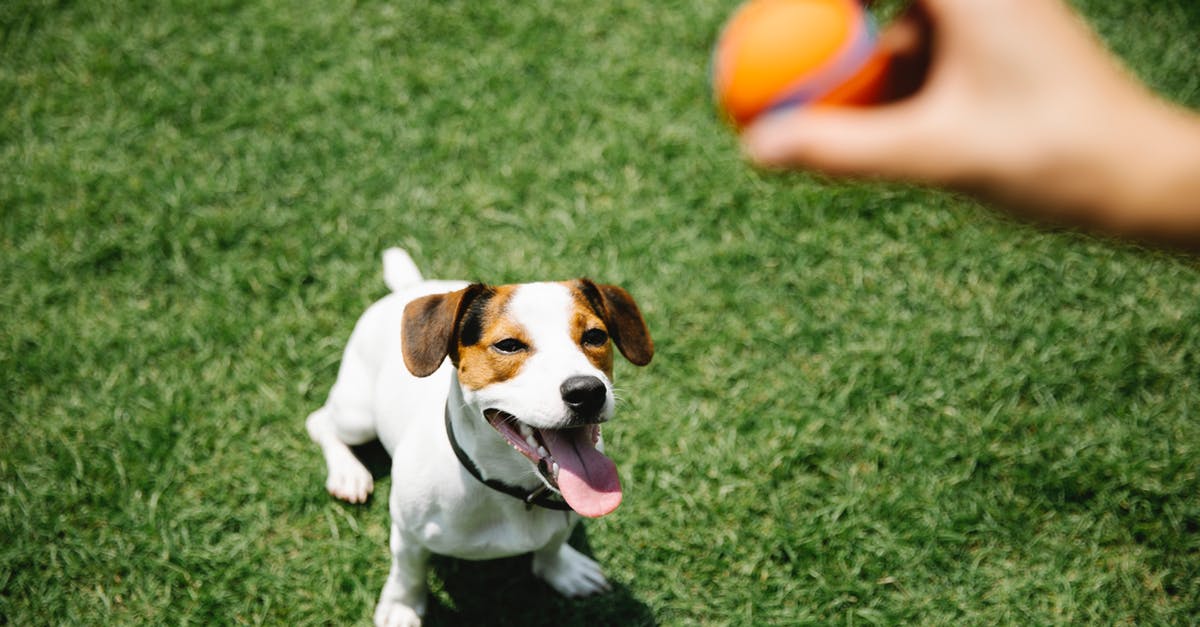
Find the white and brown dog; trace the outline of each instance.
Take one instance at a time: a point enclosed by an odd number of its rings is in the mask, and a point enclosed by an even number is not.
[[[384,277],[392,293],[369,307],[352,331],[335,383],[324,406],[307,417],[307,430],[326,455],[328,492],[350,502],[364,502],[373,489],[372,475],[348,448],[378,438],[392,458],[390,551],[394,560],[373,618],[378,625],[419,625],[427,600],[427,563],[431,552],[466,559],[488,559],[533,552],[532,571],[565,596],[583,596],[609,589],[599,565],[565,543],[580,515],[597,518],[614,510],[623,498],[615,464],[603,454],[599,425],[613,417],[613,345],[634,364],[646,365],[653,356],[653,344],[637,305],[624,289],[585,280],[500,286],[424,280],[406,252],[392,248],[384,254]]]

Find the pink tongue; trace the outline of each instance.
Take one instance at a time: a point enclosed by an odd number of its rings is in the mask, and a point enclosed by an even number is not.
[[[592,441],[592,428],[578,428],[565,430],[540,430],[542,438],[560,468],[557,481],[559,489],[567,503],[576,512],[587,517],[597,517],[605,515],[615,510],[622,500],[622,493],[614,462],[596,449]]]

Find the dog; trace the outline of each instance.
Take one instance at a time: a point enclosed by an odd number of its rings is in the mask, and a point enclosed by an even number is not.
[[[355,324],[326,403],[305,420],[309,436],[323,451],[328,472],[326,488],[333,496],[354,503],[364,502],[373,490],[373,477],[349,447],[378,439],[392,458],[389,506],[391,568],[373,616],[376,625],[419,626],[426,607],[428,558],[434,553],[470,560],[498,558],[533,552],[532,571],[565,597],[580,597],[610,589],[599,564],[565,543],[580,517],[601,517],[617,508],[623,496],[614,462],[604,455],[600,426],[614,415],[613,346],[634,365],[649,364],[655,348],[636,301],[622,288],[581,279],[563,282],[491,286],[477,283],[425,280],[407,252],[393,248],[384,253],[384,279],[392,293],[370,306]]]

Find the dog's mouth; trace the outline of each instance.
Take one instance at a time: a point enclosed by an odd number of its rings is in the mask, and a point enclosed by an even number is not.
[[[618,506],[622,498],[621,488],[614,462],[596,448],[600,438],[600,426],[595,424],[565,429],[543,429],[530,426],[512,415],[497,409],[484,410],[484,417],[508,442],[513,448],[531,461],[549,484],[557,490],[572,509],[583,516],[596,517],[608,514]]]

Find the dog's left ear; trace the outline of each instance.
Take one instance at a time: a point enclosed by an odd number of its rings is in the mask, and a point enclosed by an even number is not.
[[[473,284],[456,292],[430,295],[418,298],[407,304],[404,310],[402,325],[402,352],[404,361],[411,373],[418,377],[429,376],[438,369],[448,355],[452,360],[457,360],[457,340],[455,333],[463,313],[477,295],[487,289],[481,284]]]
[[[588,279],[580,279],[582,291],[589,302],[597,311],[604,320],[610,336],[622,354],[633,364],[643,366],[651,361],[654,351],[654,346],[645,322],[636,303],[631,295],[619,286],[602,284],[597,284]]]

